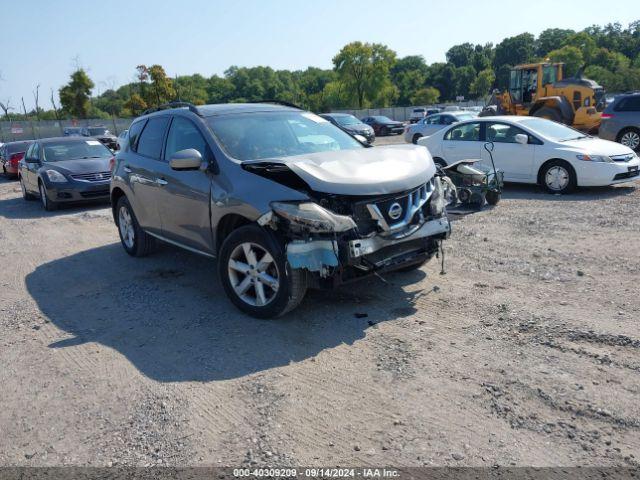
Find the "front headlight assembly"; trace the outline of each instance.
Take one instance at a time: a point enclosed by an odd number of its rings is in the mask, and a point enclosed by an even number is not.
[[[64,175],[59,172],[55,170],[46,170],[46,174],[49,180],[50,181],[54,183],[62,183],[67,182],[67,180]]]
[[[587,161],[606,163],[612,163],[613,161],[610,157],[606,156],[598,155],[589,155],[586,154],[582,155],[578,155],[576,156],[578,160]]]
[[[271,207],[276,214],[294,224],[314,233],[344,232],[356,228],[356,224],[351,217],[336,214],[328,210],[313,202],[298,203],[276,202],[272,202]]]

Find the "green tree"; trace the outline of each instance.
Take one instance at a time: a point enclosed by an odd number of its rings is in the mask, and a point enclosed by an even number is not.
[[[535,47],[534,36],[529,33],[522,33],[522,34],[506,38],[501,43],[497,44],[495,49],[494,64],[496,71],[505,65],[513,66],[531,61],[535,55]]]
[[[147,104],[158,106],[173,100],[176,98],[176,92],[173,86],[173,82],[166,74],[162,66],[156,64],[149,67],[150,88],[146,100]]]
[[[383,45],[358,42],[353,42],[345,46],[341,50],[333,59],[334,68],[342,82],[350,89],[354,91],[359,108],[363,108],[368,101],[376,97],[379,91],[389,86],[390,82],[389,73],[395,62],[396,56],[395,52]]]
[[[574,46],[567,45],[548,53],[548,58],[553,62],[558,62],[565,63],[564,70],[564,77],[570,77],[575,75],[580,68],[584,65],[585,61],[582,53],[580,49]]]
[[[71,115],[78,118],[87,118],[90,108],[90,99],[91,91],[94,87],[94,84],[87,74],[84,69],[80,68],[72,73],[68,84],[59,89],[59,95],[62,108]]]
[[[437,88],[433,87],[425,87],[415,92],[411,99],[412,105],[432,105],[438,102],[440,97],[440,93]]]
[[[446,56],[447,62],[452,63],[456,67],[461,68],[459,67],[472,66],[475,51],[475,47],[470,43],[464,43],[459,45],[455,45],[446,52]]]
[[[460,96],[467,98],[469,97],[470,89],[471,85],[476,78],[476,74],[475,69],[471,66],[463,66],[465,67],[456,68],[454,77],[455,81],[455,88],[454,95],[455,97]]]
[[[398,96],[397,101],[399,105],[412,105],[411,99],[415,93],[425,85],[428,68],[424,59],[422,56],[407,56],[398,60],[392,68],[390,72],[391,76],[391,80],[398,90]]]
[[[470,93],[476,98],[481,98],[487,96],[490,92],[493,85],[495,81],[495,75],[492,69],[485,69],[479,73],[472,83],[470,89]]]
[[[131,114],[135,116],[139,115],[148,108],[148,105],[142,97],[137,93],[133,93],[128,101],[124,103],[124,108],[126,108]]]
[[[546,57],[549,52],[558,48],[572,35],[576,32],[570,29],[550,28],[541,32],[536,43],[537,55],[541,57]]]

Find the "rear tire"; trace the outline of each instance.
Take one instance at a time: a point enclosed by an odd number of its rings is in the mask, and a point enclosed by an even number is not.
[[[441,158],[437,157],[433,159],[434,163],[442,168],[446,167],[447,165],[447,163]]]
[[[21,176],[19,176],[19,180],[21,188],[23,199],[26,201],[31,201],[35,199],[34,195],[28,192],[23,182],[23,180]]]
[[[218,271],[220,280],[231,302],[242,311],[257,318],[272,318],[281,316],[292,310],[302,301],[307,289],[307,271],[299,269],[291,269],[287,261],[283,247],[274,236],[257,225],[251,224],[239,228],[231,232],[223,242],[218,258]]]
[[[141,228],[126,196],[121,196],[117,202],[115,219],[122,245],[126,252],[130,255],[136,257],[143,257],[149,254],[154,243],[154,239]]]
[[[424,136],[416,132],[416,135],[415,133],[412,139],[412,143],[414,144],[417,144],[418,140]]]
[[[387,127],[382,127],[380,131],[380,135],[383,136],[387,136],[389,135],[389,131]]]
[[[487,191],[485,196],[486,200],[489,205],[497,205],[499,202],[501,198],[501,194],[499,192],[493,191]]]
[[[616,141],[630,148],[635,151],[640,151],[640,130],[633,128],[626,128],[620,132]]]
[[[555,160],[545,163],[540,172],[539,178],[542,185],[549,193],[558,194],[565,194],[569,193],[575,189],[577,185],[577,178],[573,167],[567,162],[563,160]]]

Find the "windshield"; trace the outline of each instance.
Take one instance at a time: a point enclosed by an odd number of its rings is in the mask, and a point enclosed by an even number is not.
[[[256,160],[277,157],[284,157],[328,151],[347,150],[365,148],[361,143],[323,118],[308,112],[288,112],[247,113],[210,117],[208,123],[217,139],[230,156],[241,161]]]
[[[102,127],[98,127],[94,128],[88,128],[89,134],[93,136],[98,135],[105,135],[109,133],[110,132],[106,129]]]
[[[372,117],[378,122],[381,123],[393,122],[394,121],[385,116],[376,116]]]
[[[589,136],[579,131],[562,124],[541,118],[528,118],[520,122],[543,136],[556,141],[565,141],[583,138],[587,138]]]
[[[475,115],[468,113],[464,113],[466,114],[456,114],[455,116],[458,122],[459,121],[463,121],[472,119],[477,117]]]
[[[62,141],[48,143],[44,144],[44,160],[47,162],[53,162],[69,160],[74,160],[92,158],[109,158],[113,156],[112,152],[100,142],[96,140]]]
[[[343,116],[338,116],[334,117],[335,119],[340,125],[345,126],[358,124],[363,123],[353,115],[345,115]]]

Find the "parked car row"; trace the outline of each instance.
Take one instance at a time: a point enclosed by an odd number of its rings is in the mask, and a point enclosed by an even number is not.
[[[112,150],[117,150],[118,146],[117,137],[112,134],[105,126],[89,126],[87,127],[65,127],[63,131],[63,136],[74,136],[91,137],[96,139]]]

